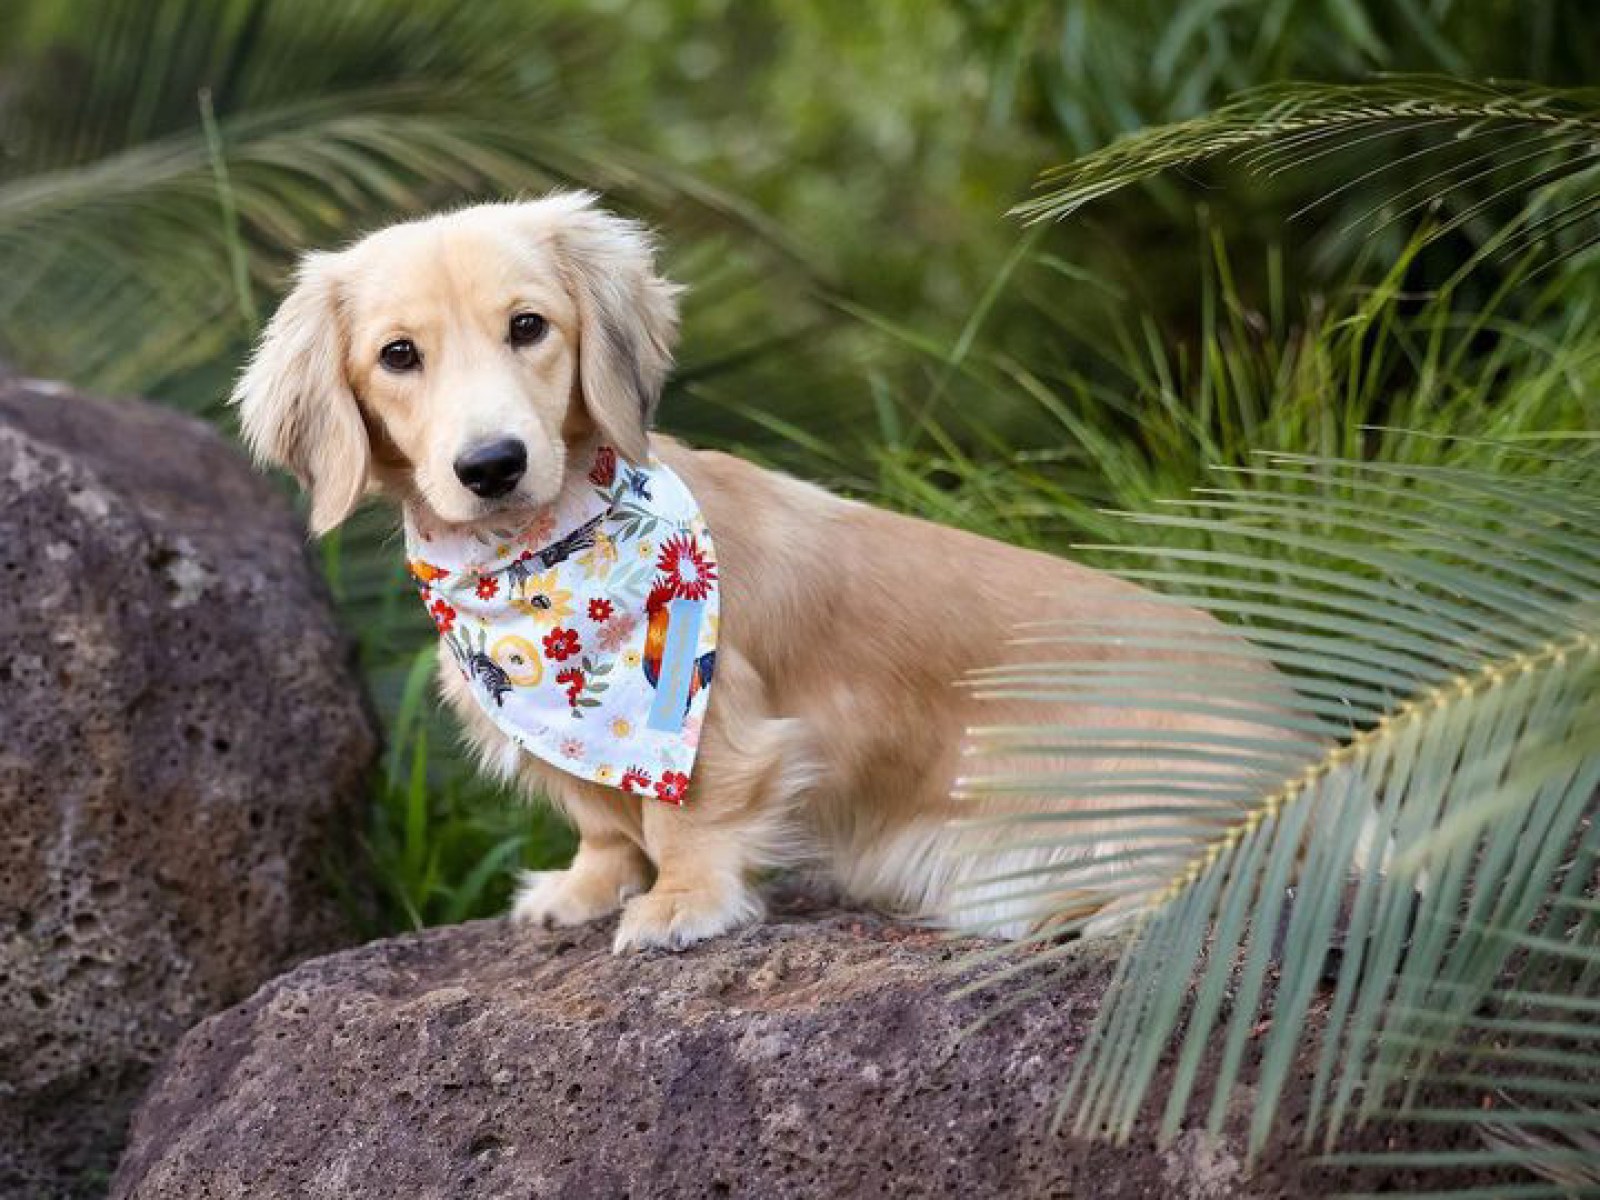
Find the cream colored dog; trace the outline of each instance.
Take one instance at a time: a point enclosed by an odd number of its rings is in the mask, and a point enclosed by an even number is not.
[[[1071,905],[1065,895],[1023,900],[960,891],[974,876],[1039,866],[1049,851],[1014,849],[1002,864],[952,853],[951,819],[975,814],[975,802],[954,796],[968,726],[1039,721],[1041,712],[980,703],[957,684],[968,670],[1016,658],[1008,641],[1021,621],[1122,616],[1151,604],[1139,591],[1072,563],[838,498],[812,485],[648,432],[673,355],[678,288],[658,276],[645,229],[598,209],[587,194],[556,194],[532,202],[486,205],[385,229],[340,252],[310,254],[235,391],[246,438],[260,459],[290,468],[311,493],[311,522],[318,535],[336,527],[371,489],[446,523],[469,523],[548,506],[600,439],[632,461],[652,451],[690,486],[714,535],[724,592],[715,684],[687,804],[676,808],[582,781],[518,751],[484,716],[455,669],[441,670],[441,685],[485,765],[550,798],[575,824],[581,841],[570,868],[525,876],[512,911],[517,921],[576,925],[622,910],[614,948],[682,947],[756,919],[761,908],[750,877],[759,867],[822,861],[852,898],[900,913],[934,916],[963,901],[966,924],[1015,932]],[[455,465],[465,451],[509,438],[526,447],[526,468],[509,494],[487,501],[462,484]],[[1134,710],[1050,713],[1052,722],[1149,729],[1157,719]],[[1111,825],[1084,856],[1116,849]],[[1053,769],[1095,772],[1108,764],[1077,761]]]

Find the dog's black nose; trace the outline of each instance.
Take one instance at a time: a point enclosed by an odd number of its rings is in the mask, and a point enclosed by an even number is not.
[[[483,444],[461,454],[453,464],[455,473],[462,484],[476,495],[490,499],[501,497],[513,490],[526,470],[527,462],[526,448],[522,441],[511,437]]]

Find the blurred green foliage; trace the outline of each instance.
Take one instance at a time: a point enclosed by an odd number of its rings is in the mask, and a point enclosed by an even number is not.
[[[1375,218],[1406,184],[1428,186],[1428,164],[1404,165],[1428,129],[1347,145],[1282,177],[1214,163],[1155,179],[1059,224],[1026,229],[1006,216],[1041,170],[1147,126],[1200,115],[1241,89],[1295,78],[1341,83],[1386,70],[1573,85],[1600,77],[1600,14],[1582,0],[1007,0],[549,0],[12,0],[0,8],[0,358],[98,390],[143,394],[229,423],[221,402],[262,314],[270,312],[294,256],[410,213],[481,198],[583,183],[660,227],[671,273],[690,284],[681,365],[662,412],[667,430],[744,452],[895,506],[1050,548],[1127,537],[1100,509],[1142,507],[1194,485],[1209,462],[1238,463],[1255,447],[1436,460],[1441,442],[1362,430],[1367,423],[1467,435],[1595,426],[1595,290],[1583,255],[1554,265],[1503,255],[1453,279],[1527,197],[1496,175],[1435,188],[1441,209],[1387,224]],[[387,928],[481,915],[503,905],[510,865],[549,866],[568,846],[553,820],[495,793],[463,764],[421,681],[430,632],[401,578],[390,519],[368,510],[320,550],[391,735],[368,834]],[[1412,234],[1454,206],[1482,209],[1426,246]],[[1400,176],[1363,178],[1386,161]]]

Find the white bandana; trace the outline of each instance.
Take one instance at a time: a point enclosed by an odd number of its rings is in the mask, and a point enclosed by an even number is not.
[[[406,514],[408,565],[439,632],[485,712],[520,748],[578,777],[679,805],[688,786],[712,680],[720,607],[714,549],[702,515],[683,480],[654,458],[643,469],[620,463],[612,448],[600,447],[589,472],[570,483],[555,503],[516,529],[437,526]]]

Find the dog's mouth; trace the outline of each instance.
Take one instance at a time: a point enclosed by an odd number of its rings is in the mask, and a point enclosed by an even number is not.
[[[539,515],[551,507],[559,497],[559,488],[537,487],[537,491],[525,484],[502,496],[487,498],[473,495],[465,489],[449,486],[436,490],[427,486],[426,481],[414,472],[410,489],[411,504],[423,511],[430,523],[458,528],[479,526],[499,530],[518,529],[536,522]]]
[[[491,499],[462,495],[444,503],[433,503],[424,498],[424,503],[432,517],[441,523],[454,526],[469,526],[489,524],[497,526],[515,526],[530,520],[545,506],[532,497],[519,493]]]

